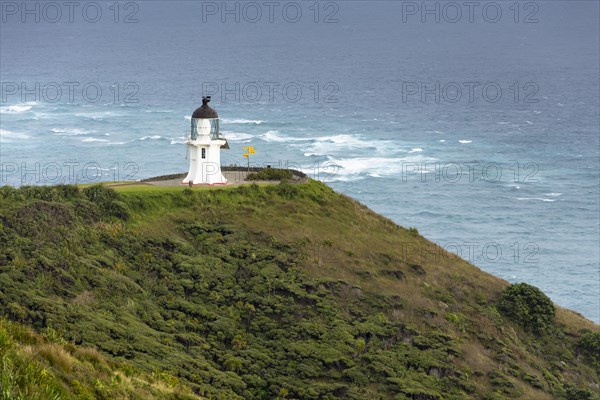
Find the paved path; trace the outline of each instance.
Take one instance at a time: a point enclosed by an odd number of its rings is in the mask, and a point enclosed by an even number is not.
[[[139,182],[125,182],[108,184],[107,186],[111,187],[130,186],[137,185],[160,186],[167,187],[172,186],[183,187],[188,186],[181,183],[186,174],[181,174],[181,177],[166,179],[158,179],[154,180],[153,178]],[[258,183],[265,183],[276,184],[280,181],[245,181],[246,176],[248,175],[248,171],[223,171],[223,174],[228,181],[226,184],[217,184],[213,186],[215,187],[232,186],[245,184]]]
[[[252,181],[244,181],[247,175],[247,171],[223,171],[223,175],[224,175],[228,182],[225,184],[218,184],[213,186],[230,186],[244,184],[252,183]],[[181,183],[184,177],[174,179],[160,180],[151,180],[143,183],[156,186],[186,186]],[[270,183],[276,183],[275,181]]]
[[[107,183],[107,187],[136,186],[151,186],[174,187],[186,187],[187,185],[181,183],[187,173],[181,173],[179,174],[173,174],[144,179],[140,181],[133,181],[114,183]],[[228,170],[221,171],[228,182],[225,184],[216,184],[212,187],[227,187],[239,185],[256,183],[259,184],[279,184],[280,180],[266,181],[247,181],[245,180],[248,174],[248,171],[244,169]],[[289,183],[303,183],[309,180],[305,175],[297,171],[293,171],[293,176]],[[261,169],[254,168],[251,172],[254,172]],[[208,185],[195,185],[198,186],[210,186]]]

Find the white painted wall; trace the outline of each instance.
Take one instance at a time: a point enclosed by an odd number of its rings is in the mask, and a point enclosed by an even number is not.
[[[206,184],[210,185],[228,183],[221,171],[220,154],[221,146],[225,144],[226,140],[211,140],[210,135],[210,119],[197,119],[197,130],[198,136],[196,140],[191,140],[191,134],[186,143],[188,150],[188,156],[190,161],[188,174],[182,183],[187,184],[191,181],[193,185]],[[202,160],[202,149],[205,149],[205,158]]]

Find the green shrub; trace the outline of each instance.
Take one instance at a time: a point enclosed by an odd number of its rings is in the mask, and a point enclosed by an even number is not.
[[[126,220],[129,218],[130,212],[127,205],[119,200],[119,197],[117,192],[100,184],[96,184],[83,189],[83,194],[92,202],[96,204],[105,215],[118,218],[122,220]]]
[[[94,203],[86,199],[75,199],[72,204],[76,214],[86,222],[93,222],[99,220],[101,216],[101,212],[98,206]]]
[[[575,387],[568,387],[566,390],[566,400],[596,400],[600,398],[596,395],[588,389],[583,389]]]
[[[5,200],[12,199],[16,200],[17,199],[22,200],[23,196],[23,192],[13,187],[8,185],[5,185],[0,187],[0,198],[5,199]]]
[[[366,375],[362,372],[360,368],[353,367],[343,371],[343,377],[349,381],[359,386],[364,386],[368,385],[369,381]]]
[[[74,185],[68,185],[60,184],[62,185],[57,185],[53,187],[56,192],[60,194],[60,196],[64,199],[75,199],[80,197],[80,191],[78,186]]]
[[[512,284],[504,290],[499,301],[498,306],[499,311],[512,320],[522,326],[526,329],[538,334],[545,334],[551,331],[554,323],[555,311],[552,301],[540,290],[536,287],[525,283]]]
[[[283,182],[278,185],[274,189],[278,196],[279,196],[286,199],[293,199],[299,196],[300,192],[296,186],[288,183]]]
[[[488,374],[489,381],[494,388],[498,391],[510,397],[516,397],[520,395],[520,391],[519,390],[508,376],[501,372],[497,370],[495,371],[490,371]]]
[[[588,332],[580,337],[577,343],[577,347],[580,352],[584,354],[585,357],[591,364],[600,369],[600,332]]]
[[[109,215],[113,216],[122,220],[128,220],[130,213],[128,206],[124,203],[120,201],[112,201],[106,205],[106,211]]]
[[[419,236],[419,232],[417,228],[413,227],[410,227],[408,230],[409,235],[413,237],[417,237]]]
[[[269,181],[274,180],[287,180],[292,179],[293,175],[292,171],[285,169],[266,168],[256,172],[249,173],[245,180],[265,180]]]
[[[83,194],[91,201],[97,204],[105,204],[111,202],[117,198],[117,193],[112,189],[106,187],[101,184],[96,184],[91,186],[90,186],[83,189]]]

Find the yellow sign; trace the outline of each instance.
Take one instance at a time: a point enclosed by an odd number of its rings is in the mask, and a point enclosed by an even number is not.
[[[243,149],[247,152],[242,155],[246,158],[247,158],[248,162],[248,167],[247,165],[248,171],[249,174],[250,170],[250,156],[251,154],[255,154],[255,151],[253,146],[244,146]]]

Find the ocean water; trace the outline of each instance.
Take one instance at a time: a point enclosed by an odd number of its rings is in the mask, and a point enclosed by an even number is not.
[[[183,137],[189,130],[189,117],[205,94],[211,94],[231,149],[222,153],[224,164],[244,164],[243,145],[257,149],[251,164],[295,167],[357,199],[403,226],[417,228],[421,234],[495,275],[514,283],[524,281],[538,286],[556,302],[600,323],[600,235],[599,4],[586,1],[476,2],[471,11],[459,2],[346,1],[274,2],[271,10],[262,2],[141,1],[137,2],[83,2],[71,12],[34,1],[25,3],[3,2],[0,29],[0,148],[2,185],[137,179],[187,170]]]

